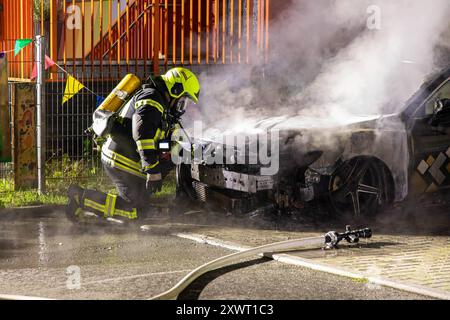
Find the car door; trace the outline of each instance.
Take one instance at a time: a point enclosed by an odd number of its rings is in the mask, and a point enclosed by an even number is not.
[[[448,124],[442,125],[438,123],[431,124],[434,112],[436,101],[440,99],[450,99],[450,79],[447,79],[429,94],[427,98],[423,100],[412,116],[412,127],[410,139],[411,153],[412,157],[411,162],[411,171],[409,187],[410,194],[417,194],[425,192],[435,192],[441,189],[450,188],[450,128]]]

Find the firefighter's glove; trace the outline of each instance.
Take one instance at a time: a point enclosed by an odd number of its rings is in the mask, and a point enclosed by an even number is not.
[[[159,174],[147,174],[147,176],[146,189],[152,193],[156,193],[161,191],[163,183],[162,182],[162,176],[159,172]]]

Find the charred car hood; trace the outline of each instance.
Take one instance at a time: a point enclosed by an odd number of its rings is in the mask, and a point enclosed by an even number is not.
[[[202,137],[193,137],[196,144],[201,145],[206,149],[219,147],[225,149],[231,147],[236,148],[236,145],[229,145],[229,141],[235,141],[232,137],[243,136],[267,135],[268,139],[272,141],[276,139],[279,143],[280,162],[284,164],[282,169],[288,170],[293,167],[301,167],[313,165],[317,169],[331,166],[340,157],[345,154],[366,155],[375,155],[374,147],[377,142],[392,138],[396,141],[405,136],[405,126],[398,115],[347,116],[324,118],[316,118],[295,115],[291,116],[271,117],[260,120],[244,119],[237,125],[230,126],[226,131],[207,127]]]
[[[307,133],[308,131],[315,132],[319,131],[332,133],[336,134],[343,131],[363,129],[390,130],[403,130],[399,115],[393,113],[392,115],[346,116],[323,118],[299,116],[301,115],[290,116],[270,117],[262,119],[239,119],[239,124],[235,125],[236,121],[229,121],[230,126],[218,129],[211,126],[206,128],[202,136],[194,138],[208,142],[216,142],[225,141],[224,137],[229,136],[247,135],[262,134],[273,131],[286,132],[298,132]]]
[[[391,115],[357,116],[325,119],[300,116],[287,116],[267,118],[259,121],[241,119],[239,126],[235,125],[227,130],[207,129],[202,137],[194,137],[195,147],[201,146],[203,156],[216,148],[224,150],[234,149],[235,158],[248,153],[235,145],[228,144],[229,141],[235,141],[232,137],[256,135],[269,137],[271,146],[274,139],[279,142],[279,149],[274,154],[279,156],[278,160],[279,166],[278,176],[288,176],[293,169],[309,167],[324,175],[330,175],[340,163],[360,156],[375,158],[385,164],[392,174],[396,185],[402,187],[396,188],[395,196],[397,200],[405,198],[407,191],[407,179],[409,158],[407,129],[399,114]],[[238,172],[242,172],[255,166],[236,167],[222,164],[223,169]],[[208,167],[207,162],[199,161]],[[225,162],[230,160],[224,157]],[[253,171],[258,176],[257,171]]]
[[[203,135],[199,137],[194,136],[194,140],[201,144],[213,144],[222,145],[226,148],[228,141],[233,141],[232,137],[243,136],[267,135],[269,139],[279,138],[280,151],[283,153],[295,151],[298,154],[300,150],[304,153],[314,152],[319,151],[332,153],[332,159],[335,154],[344,152],[349,140],[363,132],[365,136],[376,136],[386,132],[405,132],[405,125],[401,120],[399,115],[394,114],[392,115],[352,116],[331,117],[327,119],[301,116],[292,116],[272,117],[261,120],[242,120],[239,125],[234,125],[227,129],[223,130],[212,128],[206,128]],[[372,139],[362,139],[361,144],[370,144]]]

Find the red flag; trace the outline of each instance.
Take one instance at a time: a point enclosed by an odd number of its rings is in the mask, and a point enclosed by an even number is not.
[[[45,70],[47,70],[51,67],[57,64],[51,59],[51,58],[46,55],[45,58]]]
[[[45,70],[47,70],[51,67],[57,64],[51,59],[51,58],[46,55],[45,58]],[[38,65],[34,64],[32,74],[30,80],[32,80],[36,78],[37,76],[37,66]]]
[[[37,76],[37,64],[34,64],[31,77],[30,80],[32,80],[36,78]]]

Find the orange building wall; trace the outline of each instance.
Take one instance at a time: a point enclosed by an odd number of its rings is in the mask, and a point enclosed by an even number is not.
[[[117,6],[115,0],[52,0],[54,13],[49,24],[45,23],[46,35],[50,41],[49,54],[53,59],[69,63],[77,61],[89,62],[100,61],[100,63],[127,62],[137,60],[151,61],[155,52],[159,51],[160,59],[164,59],[165,64],[180,64],[241,63],[249,62],[255,53],[267,55],[269,44],[269,9],[271,0],[121,0],[121,4],[128,4],[129,10],[121,8],[121,23],[117,23]],[[33,38],[34,31],[33,14],[33,0],[0,0],[3,5],[3,10],[0,14],[0,50],[9,50],[14,48],[14,40],[22,38]],[[10,76],[14,78],[30,78],[33,65],[33,46],[29,45],[15,58],[13,53],[8,55]],[[71,4],[81,5],[83,17],[83,26],[81,30],[68,31],[65,24],[64,8]],[[146,14],[138,16],[148,6],[156,2],[160,2],[160,11],[149,7]],[[159,24],[155,24],[157,11]],[[114,12],[109,22],[110,10]],[[91,5],[95,10],[91,16]],[[123,35],[119,41],[119,34]]]
[[[3,10],[0,16],[1,21],[0,24],[1,31],[0,46],[0,51],[6,51],[14,49],[15,40],[34,37],[33,15],[32,8],[32,0],[0,0],[0,2],[3,6]],[[12,78],[29,79],[32,70],[33,62],[33,46],[29,45],[16,57],[14,57],[14,53],[8,53],[9,77]]]

